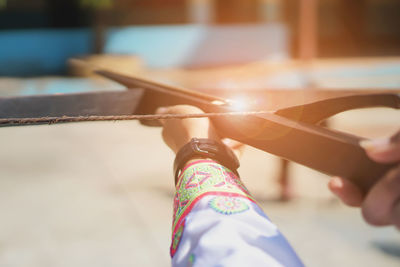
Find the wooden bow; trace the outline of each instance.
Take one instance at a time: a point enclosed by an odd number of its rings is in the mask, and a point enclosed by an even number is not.
[[[351,109],[378,106],[400,109],[400,97],[392,91],[372,90],[312,90],[306,91],[300,90],[289,93],[280,91],[245,91],[255,101],[252,106],[257,112],[238,113],[233,102],[226,98],[227,94],[232,98],[233,92],[211,90],[219,96],[166,85],[109,71],[96,72],[131,89],[124,92],[109,92],[26,97],[0,98],[0,119],[0,125],[38,124],[42,123],[99,120],[132,119],[141,119],[144,125],[158,125],[157,121],[143,121],[147,119],[158,119],[153,115],[143,115],[155,112],[156,107],[180,104],[195,105],[205,111],[205,115],[198,114],[186,115],[184,117],[209,116],[221,136],[230,138],[330,175],[345,177],[357,184],[365,193],[386,172],[394,165],[388,164],[379,164],[369,159],[364,150],[359,144],[362,138],[352,135],[320,127],[318,123],[338,113]],[[166,114],[172,118],[180,117]],[[283,103],[284,108],[277,109]],[[280,100],[284,96],[285,101]]]

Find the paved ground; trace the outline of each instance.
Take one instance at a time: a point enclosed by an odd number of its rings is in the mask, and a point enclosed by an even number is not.
[[[170,266],[168,253],[172,208],[173,185],[171,172],[172,154],[161,141],[159,129],[140,126],[137,122],[101,122],[46,126],[0,128],[0,267],[33,266],[37,267],[86,266]],[[277,159],[262,152],[248,149],[243,157],[241,171],[243,179],[267,213],[287,236],[307,266],[400,266],[400,234],[392,228],[378,229],[367,226],[362,220],[357,210],[345,207],[333,198],[326,189],[326,177],[300,166],[295,166],[292,170],[298,195],[297,199],[290,203],[279,203],[274,200],[277,193],[275,181]],[[356,112],[339,118],[334,125],[343,130],[354,130],[372,136],[391,133],[400,126],[399,113],[377,110],[366,112]],[[370,122],[372,117],[374,127],[365,127],[366,119]]]

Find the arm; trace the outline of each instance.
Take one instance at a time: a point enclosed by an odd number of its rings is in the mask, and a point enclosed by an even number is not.
[[[343,178],[337,177],[332,178],[329,183],[330,190],[340,198],[347,205],[355,207],[360,207],[365,220],[372,225],[379,226],[393,225],[400,229],[400,130],[397,134],[390,138],[372,140],[370,141],[364,141],[361,143],[370,158],[378,162],[387,163],[399,162],[397,166],[392,169],[374,185],[368,193],[364,196],[356,185]]]
[[[171,253],[173,266],[214,266],[303,266],[301,262],[289,244],[272,222],[267,217],[257,204],[237,175],[213,159],[193,159],[186,164],[178,178],[174,203],[174,214]],[[193,137],[214,139],[220,142],[220,138],[207,118],[197,119],[173,120],[163,121],[163,139],[175,153]],[[188,106],[177,106],[158,111],[162,113],[196,113],[201,111],[196,108]],[[238,144],[232,142],[227,144],[238,154]]]

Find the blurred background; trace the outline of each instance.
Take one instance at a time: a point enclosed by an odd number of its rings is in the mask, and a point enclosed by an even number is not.
[[[380,88],[400,93],[400,0],[92,0],[0,0],[0,97],[46,94],[125,90],[119,85],[91,74],[94,66],[197,90],[288,90],[288,102],[291,91],[299,89],[357,89]],[[160,129],[147,127],[134,122],[100,122],[0,128],[0,266],[170,266],[169,249],[173,194],[172,167],[173,155],[161,141]],[[243,156],[240,172],[243,180],[269,216],[281,229],[307,266],[400,266],[400,234],[393,227],[373,228],[364,223],[358,210],[345,207],[327,191],[327,176],[295,164],[289,164],[266,153],[248,147]],[[329,120],[328,127],[370,138],[390,135],[400,129],[400,111],[375,108],[342,113]],[[78,58],[89,64],[78,64],[70,58]]]

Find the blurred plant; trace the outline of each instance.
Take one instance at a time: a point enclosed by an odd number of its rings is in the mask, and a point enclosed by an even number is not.
[[[113,4],[113,0],[80,0],[80,5],[85,8],[102,9],[106,9],[111,8]],[[4,1],[6,1],[7,0],[3,0]]]
[[[7,7],[7,0],[0,0],[0,10],[8,8]]]

